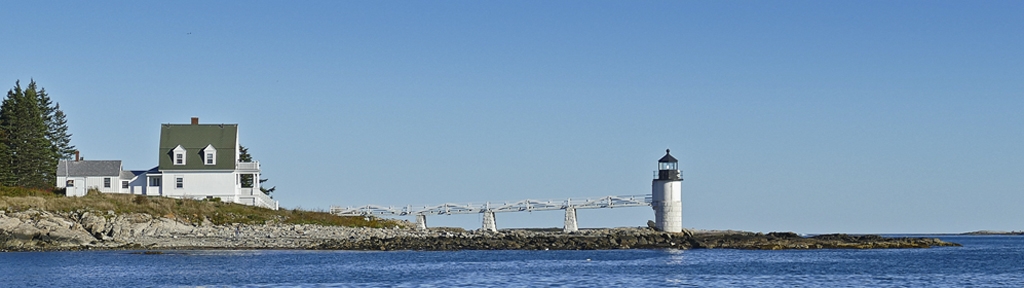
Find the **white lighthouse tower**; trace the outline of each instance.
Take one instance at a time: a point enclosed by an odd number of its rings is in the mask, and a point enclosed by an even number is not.
[[[653,180],[652,189],[652,207],[655,212],[655,229],[667,232],[682,232],[681,180],[682,181],[677,159],[670,155],[670,151],[666,148],[666,155],[661,158],[658,162],[658,169],[657,178]]]

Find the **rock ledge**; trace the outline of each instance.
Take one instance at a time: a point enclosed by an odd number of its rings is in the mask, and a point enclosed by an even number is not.
[[[163,249],[322,249],[345,250],[549,250],[636,249],[759,249],[768,250],[791,249],[845,249],[920,248],[961,245],[932,238],[887,238],[876,235],[855,235],[837,234],[803,237],[791,232],[756,233],[748,232],[696,232],[674,233],[658,232],[648,228],[627,228],[587,229],[568,234],[551,229],[502,230],[498,232],[466,231],[459,229],[436,229],[424,230],[339,227],[335,226],[278,224],[248,225],[238,224],[214,225],[206,221],[194,224],[139,213],[117,214],[112,212],[52,212],[36,210],[0,213],[0,251],[38,251],[104,249],[158,250]]]

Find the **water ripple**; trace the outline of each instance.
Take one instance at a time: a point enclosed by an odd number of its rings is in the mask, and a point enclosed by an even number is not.
[[[230,251],[167,251],[163,254],[151,255],[120,251],[0,253],[0,286],[7,287],[400,287],[465,287],[492,286],[515,287],[593,287],[597,286],[718,287],[751,286],[796,287],[1024,287],[1024,236],[974,236],[949,239],[966,246],[928,249],[771,251],[719,250],[507,251],[422,252],[287,251],[248,250]]]

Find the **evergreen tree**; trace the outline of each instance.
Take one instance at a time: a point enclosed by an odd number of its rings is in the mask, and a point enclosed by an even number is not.
[[[276,186],[270,188],[266,188],[263,184],[265,182],[269,180],[267,179],[260,179],[259,182],[261,186],[260,185],[260,190],[265,194],[269,195],[275,191],[276,191]]]
[[[239,145],[239,162],[252,162],[253,160],[246,147]],[[254,178],[252,174],[247,174],[245,175],[241,175],[241,183],[242,187],[252,187]],[[265,188],[263,185],[264,182],[268,181],[268,179],[259,179],[260,186],[260,190],[264,193],[268,195],[276,191],[276,186],[269,188]]]
[[[65,115],[59,109],[59,104],[55,104],[48,95],[43,87],[39,87],[36,93],[38,103],[38,107],[42,112],[41,116],[44,120],[46,128],[45,138],[49,144],[49,155],[39,160],[44,162],[46,166],[55,167],[58,165],[60,159],[65,159],[70,158],[63,154],[74,154],[73,150],[62,154],[60,148],[70,146],[70,134],[67,133],[67,129]],[[41,177],[43,177],[46,183],[54,183],[56,174],[46,173]],[[35,83],[33,79],[30,83],[30,87],[35,87]],[[61,123],[55,123],[59,115]]]
[[[0,129],[0,186],[8,185],[13,182],[14,177],[11,168],[11,156],[8,149],[6,144],[7,142],[6,132]]]
[[[239,162],[252,162],[252,156],[248,152],[248,148],[243,146],[239,145]],[[240,176],[241,187],[253,187],[253,174],[244,174]]]
[[[71,159],[75,153],[75,146],[70,144],[72,134],[68,133],[68,130],[66,116],[60,108],[59,102],[53,108],[53,113],[47,124],[48,128],[47,134],[47,138],[51,143],[51,149],[56,155],[58,159]]]
[[[24,90],[20,85],[20,81],[16,82],[15,88],[10,90],[0,106],[0,130],[5,136],[3,140],[8,154],[7,166],[3,184],[10,186],[35,187],[39,188],[52,187],[54,180],[57,161],[52,144],[47,138],[48,129],[46,115],[48,108],[41,105],[45,102],[40,97],[36,84],[33,80]]]

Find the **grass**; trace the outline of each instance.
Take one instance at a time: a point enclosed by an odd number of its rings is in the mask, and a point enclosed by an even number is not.
[[[332,226],[365,227],[381,228],[408,225],[402,221],[369,217],[339,216],[321,211],[312,211],[296,209],[292,210],[286,209],[274,210],[225,202],[169,198],[152,196],[116,194],[108,194],[91,191],[84,197],[65,197],[52,191],[14,187],[0,187],[0,209],[12,212],[34,209],[56,212],[89,211],[101,212],[112,211],[118,214],[129,213],[143,213],[158,217],[172,218],[190,223],[198,223],[206,219],[215,224],[221,225],[234,223],[247,224],[262,224],[274,222],[292,224],[311,224]]]

